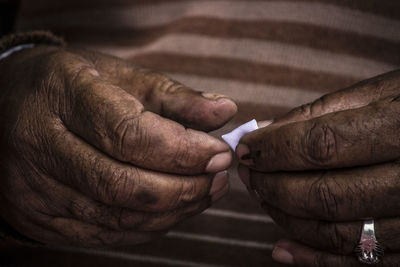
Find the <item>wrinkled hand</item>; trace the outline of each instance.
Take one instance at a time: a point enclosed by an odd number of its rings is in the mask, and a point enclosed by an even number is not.
[[[239,170],[240,175],[250,191],[262,204],[275,221],[279,224],[295,239],[302,244],[291,241],[278,242],[273,255],[275,259],[302,266],[365,266],[358,263],[353,252],[360,239],[362,224],[366,218],[374,218],[377,239],[386,250],[381,266],[400,266],[400,166],[399,162],[400,152],[400,71],[396,71],[364,81],[349,88],[324,96],[312,103],[296,108],[270,125],[249,134],[242,138],[236,152],[242,163]]]
[[[226,97],[196,92],[162,75],[136,67],[116,58],[87,51],[69,50],[53,47],[39,46],[33,49],[26,49],[0,61],[0,81],[1,137],[0,164],[1,168],[0,189],[0,217],[22,234],[39,241],[51,244],[68,244],[82,246],[109,246],[140,243],[155,238],[186,217],[199,213],[228,191],[227,174],[222,172],[213,177],[214,173],[224,170],[230,164],[231,156],[227,145],[199,130],[210,130],[220,127],[236,113],[236,105]]]

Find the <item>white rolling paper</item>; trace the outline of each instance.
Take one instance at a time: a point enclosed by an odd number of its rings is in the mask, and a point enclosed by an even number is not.
[[[236,147],[238,144],[241,138],[248,133],[258,129],[258,125],[256,120],[254,119],[242,125],[241,125],[230,132],[226,134],[221,136],[224,141],[235,151]]]

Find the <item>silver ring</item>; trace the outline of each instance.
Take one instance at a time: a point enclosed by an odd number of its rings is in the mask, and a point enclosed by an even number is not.
[[[355,250],[355,253],[360,263],[372,265],[379,263],[381,259],[384,255],[384,250],[382,246],[378,242],[376,239],[374,225],[374,219],[370,220],[364,221],[361,235],[359,243]]]

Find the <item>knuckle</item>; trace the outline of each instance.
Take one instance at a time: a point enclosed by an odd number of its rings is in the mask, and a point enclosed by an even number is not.
[[[303,104],[299,106],[293,110],[295,114],[300,113],[302,116],[307,117],[310,115],[310,109],[311,103],[305,103],[307,104]]]
[[[312,117],[313,105],[314,107],[313,103],[307,103],[309,104],[300,105],[302,106],[298,107],[297,111],[299,112],[302,117],[306,118],[310,118]]]
[[[179,206],[183,206],[194,201],[197,201],[203,198],[205,193],[206,193],[208,188],[208,184],[206,183],[205,182],[203,188],[200,188],[202,185],[197,182],[193,179],[186,179],[188,180],[181,184],[178,196],[176,205]]]
[[[119,121],[115,126],[112,131],[114,135],[113,141],[113,146],[117,155],[124,160],[131,160],[134,154],[136,160],[140,162],[146,161],[147,157],[150,157],[152,153],[152,148],[148,134],[139,117],[134,117],[132,118],[125,118]],[[138,147],[140,147],[140,151],[144,151],[147,153],[139,153]]]
[[[165,205],[169,205],[170,204],[161,200],[165,194],[170,194],[172,193],[163,191],[163,185],[158,183],[153,180],[152,174],[147,174],[143,172],[136,168],[130,168],[123,171],[123,181],[125,178],[125,182],[120,183],[120,189],[119,196],[115,197],[117,205],[133,209],[138,208],[141,210],[158,211],[162,211]],[[117,173],[122,171],[118,170]]]
[[[324,178],[325,172],[323,172],[319,178],[311,185],[308,203],[309,206],[313,208],[309,209],[317,213],[317,216],[323,219],[335,220],[338,216],[338,202],[335,193],[333,192],[331,183]]]
[[[184,190],[182,190],[180,198],[181,201],[185,203],[191,202],[194,200],[196,200],[203,196],[198,195],[197,184],[195,181],[192,180],[187,183],[186,182],[186,186],[184,186]]]
[[[327,94],[323,96],[310,103],[304,104],[300,106],[292,111],[294,115],[299,115],[305,119],[310,119],[328,111],[326,107],[327,98]]]
[[[48,69],[58,69],[68,75],[73,75],[77,77],[82,77],[80,72],[88,70],[88,67],[93,67],[93,65],[83,58],[76,54],[62,49],[58,49],[52,51],[48,53],[45,59]]]
[[[132,192],[128,189],[134,188],[135,183],[133,178],[131,174],[128,170],[120,169],[114,169],[110,175],[103,176],[99,179],[98,186],[98,194],[100,198],[105,204],[116,205],[123,205],[130,201],[132,197]]]
[[[326,123],[316,123],[315,121],[304,137],[304,144],[303,148],[304,150],[305,159],[315,166],[322,167],[326,166],[335,156],[337,152],[336,149],[336,137],[335,133],[330,126]]]
[[[321,227],[320,226],[318,235],[321,237],[320,240],[324,240],[328,241],[328,250],[334,253],[344,254],[345,253],[344,249],[345,239],[338,228],[339,228],[337,224],[328,222],[329,223],[322,223],[326,225],[324,226],[326,227]]]
[[[87,78],[93,75],[97,76],[98,75],[97,71],[93,69],[91,65],[87,64],[80,64],[80,65],[76,67],[69,71],[67,66],[67,72],[70,72],[70,78],[68,82],[72,89],[73,88],[75,87],[80,89],[81,90],[85,89],[88,90],[92,87],[90,86],[81,86],[83,85],[87,85],[91,84],[92,86],[98,82],[89,81],[91,80]]]
[[[79,56],[73,53],[63,50],[56,50],[49,53],[46,59],[46,64],[47,69],[52,70],[56,70],[56,72],[70,78],[63,81],[70,89],[80,82],[84,82],[87,81],[88,74],[98,76],[98,72],[93,69],[93,65]],[[52,77],[50,74],[48,77]]]
[[[97,223],[105,226],[117,231],[120,230],[118,216],[113,213],[111,209],[100,204],[89,204],[84,202],[80,200],[72,200],[70,206],[68,209],[69,213],[74,217],[80,219],[85,222],[92,223]]]
[[[371,93],[373,101],[384,99],[388,97],[392,97],[397,95],[399,91],[398,85],[400,81],[400,76],[397,74],[400,72],[396,71],[398,72],[391,72],[375,78],[364,81],[363,84]]]
[[[286,180],[285,177],[278,174],[267,174],[262,176],[250,176],[250,187],[256,192],[258,200],[264,202],[271,203],[275,203],[279,207],[283,208],[286,198],[284,196],[288,190],[293,190],[295,191],[299,188],[293,188],[296,186],[291,184],[285,183]]]
[[[176,136],[172,142],[174,143],[173,149],[174,151],[171,158],[171,163],[175,166],[180,169],[184,172],[188,174],[198,174],[201,167],[209,160],[210,154],[209,154],[212,149],[212,147],[208,136],[202,133],[196,132],[190,129],[186,129],[182,128],[175,128],[172,134]]]
[[[197,183],[189,178],[185,182],[180,181],[176,181],[172,186],[172,190],[169,192],[164,192],[165,201],[160,201],[163,203],[159,203],[159,209],[166,211],[172,212],[174,210],[178,208],[184,207],[190,204],[199,199],[203,198],[203,195],[198,191],[198,187]],[[209,187],[207,186],[204,191],[205,193]]]
[[[190,142],[184,137],[178,139],[178,142],[174,153],[172,157],[172,163],[180,169],[185,170],[189,170],[193,169],[196,165],[198,165],[199,161],[196,153],[192,153],[193,149],[189,149],[191,148]]]
[[[182,207],[185,203],[189,202],[188,199],[188,192],[192,191],[192,190],[188,184],[192,184],[189,181],[187,185],[186,183],[177,182],[177,184],[175,186],[175,194],[172,195],[171,194],[169,203],[167,205],[166,209],[171,210],[175,208]]]
[[[175,93],[176,92],[184,86],[168,77],[161,74],[155,73],[153,73],[153,76],[156,81],[154,88],[159,92],[161,92],[167,94]]]

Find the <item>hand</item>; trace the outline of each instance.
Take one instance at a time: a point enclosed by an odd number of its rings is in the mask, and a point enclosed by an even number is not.
[[[295,109],[268,126],[253,132],[242,138],[236,152],[243,165],[239,168],[240,176],[251,192],[274,219],[279,224],[299,243],[292,241],[282,241],[277,244],[273,256],[277,260],[302,266],[365,266],[358,263],[353,252],[360,239],[360,235],[363,222],[366,218],[374,218],[377,239],[386,251],[381,266],[400,266],[400,179],[400,137],[400,71],[395,71],[362,82],[351,87],[322,97],[314,102]]]
[[[65,244],[81,246],[110,246],[141,243],[158,236],[186,217],[199,213],[208,207],[228,190],[227,174],[221,171],[227,168],[231,160],[230,148],[222,142],[199,130],[210,130],[220,127],[236,113],[236,105],[226,97],[196,92],[160,74],[136,67],[116,58],[88,51],[70,50],[46,46],[38,46],[33,49],[26,49],[0,61],[0,107],[1,111],[0,160],[0,216],[17,231],[35,240],[50,244]]]

